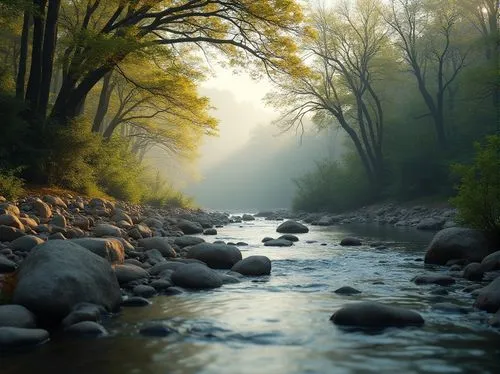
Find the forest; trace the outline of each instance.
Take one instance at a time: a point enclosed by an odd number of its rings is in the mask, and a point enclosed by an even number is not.
[[[217,134],[217,119],[210,113],[211,102],[199,93],[199,84],[210,74],[208,65],[219,64],[230,69],[243,69],[256,79],[269,79],[275,85],[266,102],[281,113],[275,125],[282,130],[303,131],[312,120],[315,130],[338,129],[345,135],[348,151],[342,162],[325,159],[307,174],[296,179],[295,209],[314,211],[341,211],[385,199],[407,200],[433,196],[445,200],[452,196],[469,222],[478,221],[478,206],[484,207],[478,226],[500,227],[500,33],[499,0],[351,0],[324,2],[305,2],[289,0],[224,1],[200,0],[0,0],[0,107],[2,136],[0,140],[0,192],[6,196],[18,194],[24,183],[59,186],[90,194],[105,193],[125,201],[185,205],[189,199],[167,187],[169,183],[148,169],[145,155],[153,148],[165,149],[170,156],[194,160],[202,137]]]

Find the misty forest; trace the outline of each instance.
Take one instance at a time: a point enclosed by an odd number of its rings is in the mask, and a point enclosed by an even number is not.
[[[219,64],[229,69],[242,69],[256,79],[271,79],[274,88],[265,101],[279,113],[272,126],[261,129],[262,142],[269,133],[292,132],[297,137],[337,134],[333,148],[342,149],[333,158],[321,151],[308,155],[308,164],[291,174],[282,170],[298,143],[281,155],[275,151],[267,171],[251,177],[263,186],[270,175],[284,175],[281,181],[270,182],[294,194],[293,207],[300,210],[338,212],[389,199],[408,200],[429,197],[444,201],[454,195],[461,180],[473,183],[468,176],[476,154],[498,149],[499,113],[499,13],[497,0],[374,0],[303,4],[292,1],[223,2],[217,1],[25,1],[3,0],[0,5],[1,38],[1,110],[3,114],[0,153],[1,188],[4,195],[19,194],[23,185],[54,185],[89,194],[105,193],[116,198],[135,202],[186,205],[194,202],[173,188],[167,172],[158,173],[147,159],[152,151],[185,163],[196,163],[199,146],[205,136],[218,136],[218,123],[209,98],[200,94],[199,85],[210,73],[209,64]],[[261,202],[253,201],[254,207],[288,207],[291,197],[272,204],[272,197]],[[456,203],[468,205],[465,200],[478,199],[466,185]],[[273,148],[272,144],[254,144],[253,150]],[[268,187],[271,195],[280,196],[280,188]],[[498,181],[489,180],[494,190],[498,193]],[[229,187],[221,196],[232,194]],[[297,163],[291,158],[288,167]]]
[[[136,374],[141,373],[223,374],[500,373],[500,0],[0,0],[0,373]]]

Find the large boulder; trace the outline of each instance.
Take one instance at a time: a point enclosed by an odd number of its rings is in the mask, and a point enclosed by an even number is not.
[[[164,237],[151,237],[138,240],[139,246],[143,247],[147,250],[156,249],[165,257],[176,257],[176,252],[172,247],[168,239]]]
[[[119,285],[109,262],[77,244],[69,241],[53,240],[37,246],[22,263],[18,275],[18,282],[14,291],[13,303],[23,305],[38,316],[51,321],[56,321],[65,317],[77,303],[88,302],[103,306],[109,311],[115,310],[120,304],[121,298]]]
[[[309,230],[306,226],[302,224],[292,220],[288,220],[279,225],[276,232],[283,233],[295,234],[298,233],[307,233]]]
[[[97,255],[108,260],[111,264],[121,264],[124,262],[125,252],[123,244],[119,239],[111,238],[79,238],[75,239],[71,239],[71,242],[75,243],[83,247]]]
[[[349,304],[336,311],[329,319],[338,325],[351,326],[370,328],[398,327],[411,326],[419,326],[424,324],[424,319],[417,312],[399,307],[382,304],[377,302],[366,301],[362,302]]]
[[[239,273],[243,275],[252,276],[269,275],[271,271],[271,262],[269,258],[265,256],[250,256],[236,263],[230,270]]]
[[[177,226],[185,235],[198,234],[203,233],[204,229],[200,223],[196,222],[189,221],[189,220],[182,219],[177,222]]]
[[[176,269],[171,277],[172,282],[177,286],[192,289],[208,289],[221,287],[223,283],[221,278],[217,272],[201,264],[187,264]]]
[[[194,246],[190,247],[187,253],[187,258],[193,258],[202,261],[212,268],[223,269],[229,269],[242,259],[241,251],[236,247],[231,245],[221,244],[201,243]]]
[[[481,267],[482,271],[487,272],[489,271],[500,270],[500,251],[496,251],[485,257],[481,262]]]
[[[485,237],[480,231],[471,229],[454,227],[441,230],[434,237],[427,249],[425,257],[425,263],[433,264],[444,265],[450,260],[462,259],[471,262],[481,262],[483,258],[489,254],[488,247],[488,243]]]
[[[497,312],[500,308],[500,277],[498,277],[495,279],[485,287],[480,290],[475,302],[474,306],[482,310],[486,310],[488,312],[493,313]]]

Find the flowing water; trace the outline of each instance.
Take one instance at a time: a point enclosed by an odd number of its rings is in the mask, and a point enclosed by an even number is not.
[[[177,374],[270,373],[274,374],[317,373],[500,373],[500,332],[487,326],[487,314],[475,311],[467,314],[444,312],[433,309],[432,304],[445,301],[469,308],[473,302],[471,296],[461,291],[469,282],[462,280],[447,288],[449,295],[440,296],[433,293],[441,286],[416,286],[411,279],[425,270],[421,258],[433,234],[384,226],[348,225],[324,228],[312,227],[308,234],[299,235],[301,240],[292,247],[286,248],[263,247],[260,240],[266,236],[276,236],[276,222],[259,219],[248,223],[232,224],[220,229],[217,239],[236,242],[245,240],[250,246],[241,247],[244,256],[258,254],[270,257],[273,267],[271,276],[252,278],[211,291],[189,292],[180,295],[155,297],[150,307],[124,309],[120,316],[104,323],[111,333],[109,337],[93,340],[70,340],[62,336],[54,336],[51,342],[33,350],[0,356],[0,374],[42,373]],[[421,328],[386,329],[382,331],[355,331],[334,326],[328,319],[343,304],[359,300],[373,300],[411,308],[422,314],[427,323]],[[175,332],[164,338],[144,337],[137,332],[148,321],[162,321]],[[369,246],[344,248],[337,245],[342,237],[357,236],[367,242],[383,242],[387,248],[374,249]],[[346,284],[362,291],[360,295],[350,296],[336,295],[333,291]]]

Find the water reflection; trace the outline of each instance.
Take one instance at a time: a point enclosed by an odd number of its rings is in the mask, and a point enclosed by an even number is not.
[[[301,241],[289,248],[273,248],[261,246],[260,240],[265,236],[277,237],[274,222],[258,220],[251,224],[230,226],[220,229],[222,239],[248,242],[247,254],[265,254],[273,260],[273,271],[270,277],[257,278],[208,292],[196,292],[167,297],[158,297],[150,307],[126,309],[118,319],[109,321],[106,327],[112,332],[111,337],[97,340],[70,340],[56,336],[53,342],[28,353],[0,356],[0,373],[5,374],[44,373],[104,373],[108,374],[177,373],[187,374],[262,373],[284,374],[303,373],[451,373],[500,373],[500,334],[486,326],[484,313],[448,313],[430,308],[434,303],[445,301],[469,307],[472,302],[469,296],[460,290],[468,283],[462,280],[447,288],[448,295],[435,295],[431,293],[435,286],[417,286],[410,280],[423,270],[423,264],[414,260],[422,257],[424,248],[432,235],[416,231],[357,225],[323,228],[315,227],[307,234],[300,235]],[[332,313],[346,303],[357,300],[375,300],[408,307],[419,311],[427,321],[423,328],[391,329],[371,333],[339,329],[328,321]],[[141,337],[138,332],[147,321],[161,321],[175,332],[164,338]],[[367,245],[359,248],[343,248],[338,245],[341,238],[348,235],[357,236],[367,242],[384,241],[388,249],[375,250]],[[333,291],[346,284],[361,290],[361,294],[350,296],[337,295]]]

